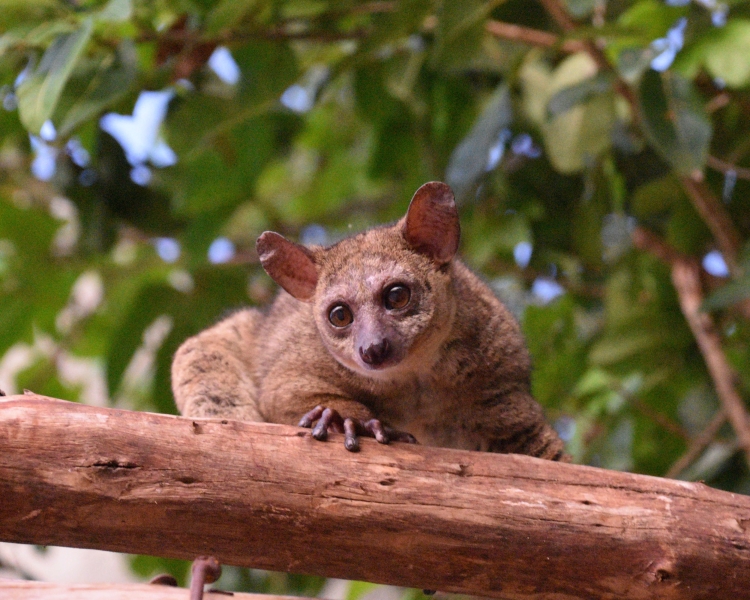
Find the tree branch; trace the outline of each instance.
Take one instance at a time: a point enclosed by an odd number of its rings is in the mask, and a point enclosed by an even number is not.
[[[585,50],[585,44],[579,40],[565,40],[554,34],[544,31],[499,21],[493,20],[489,20],[485,26],[487,32],[496,37],[510,41],[523,43],[535,46],[552,48],[557,46],[563,51],[569,53],[575,53]]]
[[[369,581],[516,600],[549,598],[586,599],[742,597],[750,585],[750,498],[708,488],[703,485],[552,462],[516,455],[501,455],[396,444],[386,447],[364,438],[358,455],[345,451],[340,434],[323,444],[312,439],[308,430],[279,425],[194,419],[85,406],[36,396],[12,396],[0,404],[0,540],[87,547],[189,559],[208,554],[228,564]]]
[[[739,179],[750,180],[750,168],[738,166],[734,164],[710,155],[707,158],[707,166],[726,175],[729,173],[733,173]]]
[[[29,581],[0,579],[0,596],[5,600],[186,600],[189,591],[185,589],[161,585],[137,584],[61,584]],[[210,590],[204,594],[204,600],[305,600],[296,597],[262,594],[234,593],[228,595]]]
[[[695,176],[685,176],[681,178],[682,185],[699,214],[711,231],[723,255],[729,271],[736,276],[738,270],[737,265],[737,258],[741,245],[740,237],[733,224],[727,212],[705,183],[702,173],[696,173]]]
[[[633,242],[635,247],[653,254],[670,266],[674,283],[681,309],[698,345],[726,415],[736,434],[740,447],[744,450],[747,462],[750,466],[750,424],[744,402],[735,387],[735,375],[723,352],[720,339],[710,315],[700,309],[703,299],[700,277],[700,267],[695,260],[682,255],[657,236],[641,227],[636,227],[632,235]]]
[[[719,409],[712,419],[702,432],[694,438],[687,450],[670,468],[667,472],[665,476],[669,478],[674,478],[678,476],[700,456],[708,445],[713,441],[721,428],[727,421],[726,415],[723,409]]]

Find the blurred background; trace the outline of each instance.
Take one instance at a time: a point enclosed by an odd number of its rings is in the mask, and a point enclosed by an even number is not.
[[[750,2],[738,0],[388,0],[0,0],[0,388],[9,394],[24,390],[101,406],[175,413],[169,385],[170,360],[178,345],[234,307],[267,303],[276,291],[258,264],[253,241],[268,228],[305,243],[327,244],[373,224],[398,219],[421,183],[440,179],[453,186],[461,212],[463,259],[485,278],[521,321],[534,361],[533,390],[578,463],[691,480],[750,494],[748,398],[750,394],[750,184]],[[184,582],[189,564],[156,558],[0,544],[0,574],[70,582],[140,580],[167,570]],[[315,595],[355,600],[375,589],[365,584],[229,568],[218,584],[225,589]],[[417,598],[419,591],[379,590],[380,597]]]

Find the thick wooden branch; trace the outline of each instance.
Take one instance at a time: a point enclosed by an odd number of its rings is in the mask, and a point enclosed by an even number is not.
[[[188,596],[188,589],[159,585],[137,584],[64,584],[0,579],[0,597],[4,600],[186,600]],[[207,591],[204,595],[204,600],[304,600],[296,597],[255,594],[235,593],[228,595],[222,593]]]
[[[750,497],[710,489],[704,485],[551,462],[515,455],[498,455],[397,444],[385,447],[364,439],[360,454],[346,452],[340,435],[323,444],[312,439],[308,431],[287,426],[194,419],[83,406],[27,394],[0,402],[0,541],[96,548],[189,559],[211,553],[223,563],[513,599],[642,598],[742,598],[750,587]]]

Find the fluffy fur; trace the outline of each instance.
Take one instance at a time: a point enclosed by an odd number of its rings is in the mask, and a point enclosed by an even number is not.
[[[363,422],[375,417],[388,427],[411,433],[423,444],[463,449],[520,453],[557,460],[565,457],[561,440],[545,421],[541,408],[530,394],[530,361],[518,324],[489,288],[454,256],[458,243],[458,217],[449,187],[433,181],[418,190],[404,219],[393,225],[371,229],[329,247],[305,248],[269,232],[259,238],[258,249],[265,268],[283,288],[266,314],[254,309],[243,309],[185,342],[177,352],[172,368],[173,390],[178,409],[187,416],[219,416],[244,420],[295,424],[318,404]],[[394,284],[408,288],[409,304],[393,310],[383,298]],[[333,306],[346,305],[354,319],[345,327],[333,327],[329,318]],[[375,363],[367,358],[367,348],[387,348]]]

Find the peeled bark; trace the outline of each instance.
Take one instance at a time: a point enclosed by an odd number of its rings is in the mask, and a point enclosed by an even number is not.
[[[748,598],[750,587],[750,497],[710,489],[705,485],[557,463],[516,455],[500,455],[397,444],[382,446],[366,438],[358,455],[344,450],[341,435],[322,443],[312,439],[307,430],[278,425],[195,419],[84,406],[27,394],[0,401],[0,541],[83,547],[188,559],[209,554],[228,564],[505,598],[527,599],[652,598]]]

